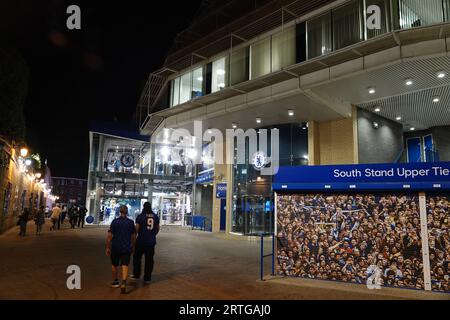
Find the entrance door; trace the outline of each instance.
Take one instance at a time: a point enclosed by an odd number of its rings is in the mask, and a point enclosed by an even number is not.
[[[272,227],[273,219],[273,211],[270,205],[271,199],[267,197],[259,196],[249,196],[244,198],[244,235],[258,235],[262,234],[271,233],[273,229]]]
[[[407,141],[407,149],[408,163],[415,163],[422,162],[422,147],[421,140],[420,136],[415,138],[408,138]]]
[[[226,229],[226,199],[221,199],[220,216],[220,229],[221,231],[225,231]]]
[[[426,163],[427,162],[434,162],[438,160],[436,159],[435,155],[435,151],[433,137],[430,133],[430,135],[424,136],[423,138],[424,154]]]

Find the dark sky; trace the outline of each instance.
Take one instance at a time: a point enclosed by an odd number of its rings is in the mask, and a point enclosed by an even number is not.
[[[177,34],[189,25],[200,4],[200,0],[178,1],[152,1],[148,0],[124,1],[84,1],[44,0],[40,1],[2,0],[0,7],[0,36],[5,37],[8,44],[18,48],[27,62],[30,73],[29,91],[25,112],[27,127],[27,142],[47,160],[53,176],[86,177],[89,153],[88,142],[88,132],[91,121],[96,120],[112,121],[116,118],[121,122],[131,122],[143,86],[150,72],[160,68]],[[66,7],[72,4],[80,5],[82,12],[82,31],[69,31],[66,27]]]

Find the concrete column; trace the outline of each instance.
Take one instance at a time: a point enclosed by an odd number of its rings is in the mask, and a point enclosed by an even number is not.
[[[314,121],[310,121],[308,124],[308,149],[309,165],[313,166],[318,165],[320,165],[320,142],[319,129],[319,125],[318,123]]]

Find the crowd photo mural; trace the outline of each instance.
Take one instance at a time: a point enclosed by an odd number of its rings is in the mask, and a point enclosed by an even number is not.
[[[378,285],[403,288],[424,289],[424,282],[422,248],[419,200],[417,195],[407,194],[283,194],[277,196],[277,271],[279,275],[366,284],[368,279],[377,273]],[[429,199],[430,222],[439,220],[436,230],[430,232],[437,236],[433,245],[436,249],[434,273],[442,291],[448,288],[448,265],[448,233],[442,229],[442,218],[444,214],[448,219],[448,201],[441,198]],[[447,264],[442,264],[446,258]]]
[[[450,292],[450,270],[449,266],[450,262],[450,236],[449,232],[450,224],[450,196],[436,196],[427,196],[427,219],[429,243],[430,265],[432,289],[436,291],[446,292]]]

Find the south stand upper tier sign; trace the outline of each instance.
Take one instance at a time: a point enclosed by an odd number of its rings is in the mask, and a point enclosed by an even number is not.
[[[135,162],[135,156],[130,153],[126,153],[122,155],[121,159],[121,163],[124,167],[129,168],[134,166]]]

